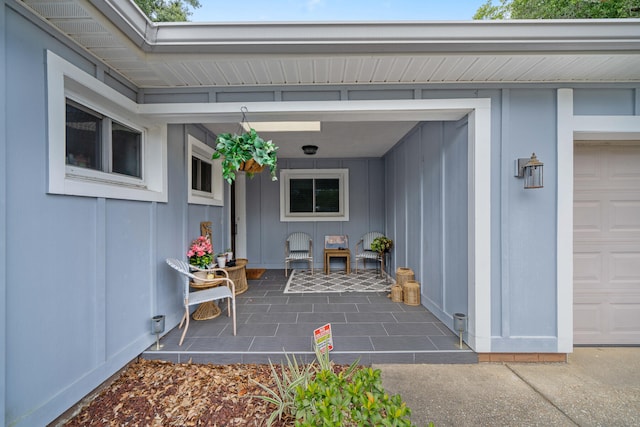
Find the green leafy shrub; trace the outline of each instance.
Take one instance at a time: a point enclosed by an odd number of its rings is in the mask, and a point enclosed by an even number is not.
[[[297,386],[295,400],[297,409],[295,425],[300,427],[321,426],[412,426],[409,418],[411,411],[402,400],[400,395],[389,396],[383,389],[380,370],[375,370],[369,367],[356,370],[352,375],[325,370],[318,372],[313,380],[305,387]]]
[[[291,419],[295,417],[295,426],[303,427],[318,426],[328,427],[357,426],[414,426],[409,419],[411,412],[399,395],[389,396],[382,387],[381,371],[358,366],[359,360],[354,361],[347,369],[336,369],[330,360],[328,351],[323,352],[316,349],[317,365],[312,363],[303,368],[296,360],[294,356],[290,359],[287,355],[287,366],[282,366],[280,375],[271,364],[273,378],[277,389],[273,390],[264,385],[253,381],[267,392],[269,396],[252,396],[273,403],[277,407],[266,422],[270,427],[276,419]]]

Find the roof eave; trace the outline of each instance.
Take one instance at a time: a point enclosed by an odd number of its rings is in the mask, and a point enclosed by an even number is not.
[[[99,10],[137,45],[146,52],[163,53],[177,53],[302,54],[342,53],[347,54],[430,52],[439,53],[448,52],[453,53],[540,52],[640,52],[640,19],[574,20],[452,21],[352,22],[246,22],[224,23],[152,23],[132,1],[90,0],[91,4]]]

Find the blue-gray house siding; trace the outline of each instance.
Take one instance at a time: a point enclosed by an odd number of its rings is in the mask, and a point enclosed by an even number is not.
[[[0,416],[7,425],[44,425],[61,414],[154,342],[149,319],[157,313],[167,314],[167,330],[177,324],[183,309],[175,276],[165,267],[164,258],[183,256],[189,241],[199,234],[200,221],[212,221],[215,249],[227,248],[228,208],[187,204],[186,138],[189,133],[211,143],[213,136],[197,124],[172,124],[167,127],[168,203],[47,194],[48,159],[46,50],[52,51],[139,103],[178,102],[259,102],[481,98],[491,100],[491,200],[491,351],[555,352],[558,348],[557,284],[557,171],[564,166],[557,161],[557,86],[548,84],[450,88],[424,85],[311,86],[172,90],[139,90],[43,24],[30,20],[4,0],[0,12],[0,93],[4,102],[0,106],[0,335]],[[247,181],[248,258],[255,267],[282,268],[284,238],[290,231],[309,231],[316,243],[316,260],[320,260],[322,238],[327,234],[349,234],[351,247],[365,231],[380,230],[396,242],[388,272],[402,265],[413,269],[422,286],[422,303],[447,323],[454,312],[468,312],[468,285],[471,238],[468,231],[471,160],[467,118],[453,122],[423,122],[398,139],[397,144],[381,158],[280,159],[279,168],[349,168],[351,220],[347,222],[284,223],[279,221],[279,184],[265,174]],[[587,115],[638,115],[640,111],[640,86],[629,84],[585,85],[574,85],[574,112]],[[522,181],[512,178],[513,159],[530,155],[533,150],[545,162],[545,188],[541,191],[522,191]]]

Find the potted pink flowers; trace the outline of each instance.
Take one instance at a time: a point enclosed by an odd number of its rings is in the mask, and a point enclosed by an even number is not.
[[[212,244],[206,236],[201,236],[194,240],[193,240],[186,255],[189,257],[189,263],[194,266],[204,269],[208,268],[211,264],[213,259],[213,251]]]

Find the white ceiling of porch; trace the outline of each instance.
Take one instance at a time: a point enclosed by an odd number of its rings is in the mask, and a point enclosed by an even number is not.
[[[149,22],[129,0],[22,0],[17,2],[78,44],[139,88],[205,89],[212,94],[232,88],[262,86],[350,85],[393,84],[400,88],[416,84],[441,87],[464,84],[472,87],[532,83],[640,82],[640,20],[503,22],[308,23],[179,23],[158,25]],[[301,155],[300,146],[309,143],[327,147],[326,153],[345,154],[343,139],[368,141],[361,151],[355,146],[351,155],[381,155],[416,123],[408,122],[369,123],[365,126],[357,126],[352,123],[325,123],[321,134],[287,134],[266,136],[296,147],[295,152],[282,152],[280,156]],[[237,123],[209,125],[213,131],[236,129]]]

